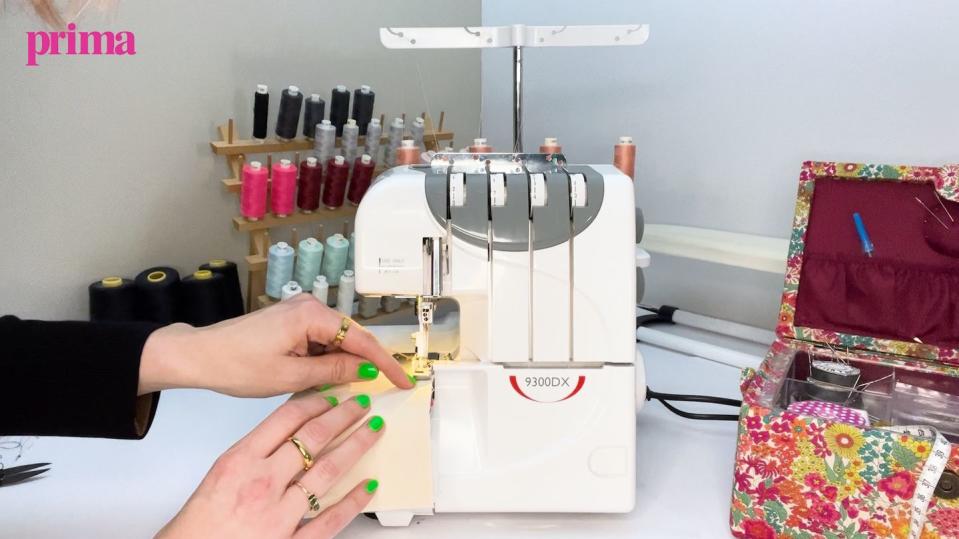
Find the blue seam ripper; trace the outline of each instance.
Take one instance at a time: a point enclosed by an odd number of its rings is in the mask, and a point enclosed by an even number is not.
[[[869,257],[872,257],[874,251],[874,247],[865,228],[862,218],[858,212],[853,212],[853,218],[856,229],[861,242],[864,253]]]

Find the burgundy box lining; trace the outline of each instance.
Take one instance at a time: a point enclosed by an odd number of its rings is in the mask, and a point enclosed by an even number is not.
[[[911,342],[917,338],[923,343],[950,348],[959,347],[959,224],[951,221],[937,199],[931,183],[857,180],[825,177],[815,181],[805,243],[794,321],[795,326]],[[873,258],[866,257],[853,223],[854,211],[861,215],[875,248]],[[959,220],[959,203],[942,200],[954,219]],[[945,228],[916,201],[917,196],[950,228]]]

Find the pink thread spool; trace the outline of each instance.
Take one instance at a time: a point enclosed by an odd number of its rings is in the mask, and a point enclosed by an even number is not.
[[[364,154],[356,159],[353,168],[352,176],[350,180],[347,198],[352,205],[358,205],[371,184],[375,166],[370,155]]]
[[[555,154],[562,153],[562,148],[559,144],[558,139],[553,137],[548,137],[544,139],[544,143],[539,147],[539,153],[550,154]]]
[[[343,156],[338,155],[328,161],[327,168],[324,180],[322,198],[323,205],[328,209],[336,209],[343,206],[346,193],[349,171],[350,167]]]
[[[295,202],[295,196],[297,177],[297,169],[290,160],[283,159],[273,165],[272,176],[271,203],[271,208],[274,215],[281,218],[289,216],[294,212]]]
[[[475,138],[473,144],[468,147],[468,151],[471,153],[492,153],[493,149],[487,142],[487,138]]]
[[[268,184],[268,170],[259,161],[253,161],[244,165],[242,171],[241,196],[241,215],[249,221],[257,221],[263,218],[266,213]]]
[[[420,149],[415,145],[415,141],[410,139],[406,139],[401,142],[401,146],[396,149],[396,157],[395,162],[397,166],[406,165],[414,165],[420,162]]]

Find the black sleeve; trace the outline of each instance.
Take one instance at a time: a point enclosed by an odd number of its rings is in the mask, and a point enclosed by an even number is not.
[[[160,393],[137,396],[141,352],[148,337],[159,326],[143,323],[66,322],[29,321],[7,316],[0,319],[0,435],[36,435],[141,439],[152,424]]]

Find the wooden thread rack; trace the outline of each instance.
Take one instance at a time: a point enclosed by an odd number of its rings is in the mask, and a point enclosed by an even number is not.
[[[342,207],[332,210],[321,207],[311,213],[296,212],[284,218],[277,217],[269,213],[257,221],[250,221],[239,215],[231,220],[236,231],[249,234],[249,253],[245,258],[248,273],[247,290],[247,312],[272,304],[275,300],[265,295],[265,287],[268,249],[270,245],[270,229],[277,227],[304,225],[308,227],[323,225],[326,230],[334,230],[338,226],[348,232],[355,216],[356,208],[347,202]],[[315,141],[302,137],[287,141],[270,138],[263,140],[240,139],[237,135],[235,123],[231,117],[225,125],[218,126],[220,140],[210,142],[211,148],[215,155],[226,157],[232,177],[221,180],[225,189],[239,196],[242,182],[242,168],[249,155],[267,154],[266,165],[272,175],[273,154],[293,154],[293,163],[299,168],[301,152],[312,153]],[[424,145],[426,151],[439,151],[442,143],[452,142],[454,136],[452,132],[444,131],[445,111],[442,111],[435,129],[430,116],[423,112],[424,124]],[[383,130],[380,148],[388,146],[388,127],[385,123],[385,116],[381,114],[380,119]],[[374,179],[387,168],[378,163],[374,173]],[[356,147],[361,148],[365,145],[365,136],[359,136]],[[299,238],[294,230],[291,245],[296,248]],[[336,137],[335,147],[341,147],[341,137]],[[335,292],[335,287],[331,287],[331,294]]]

